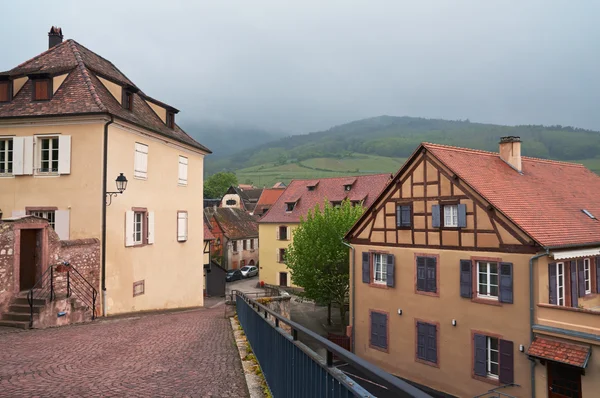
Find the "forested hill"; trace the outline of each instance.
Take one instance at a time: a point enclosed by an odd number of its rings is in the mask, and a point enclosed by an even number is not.
[[[265,143],[252,149],[237,153],[221,162],[218,168],[234,170],[271,162],[282,164],[316,158],[336,158],[345,157],[352,153],[375,155],[396,158],[407,158],[422,141],[493,151],[497,151],[499,137],[512,135],[520,136],[523,142],[523,154],[529,156],[579,162],[583,162],[597,172],[600,167],[600,132],[569,127],[532,125],[518,126],[506,126],[458,121],[404,117],[380,116],[333,127],[329,130],[302,135],[296,135]]]

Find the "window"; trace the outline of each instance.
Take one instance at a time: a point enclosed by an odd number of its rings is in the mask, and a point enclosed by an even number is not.
[[[11,91],[12,93],[12,82],[10,81],[0,81],[0,102],[10,102],[12,98]]]
[[[237,201],[233,199],[229,199],[226,201],[226,205],[231,206],[233,206],[237,204]]]
[[[254,239],[250,239],[250,249],[253,250],[254,248]]]
[[[584,259],[584,276],[585,294],[591,294],[591,273],[590,260],[591,259],[588,258]]]
[[[177,211],[177,238],[178,242],[184,242],[188,240],[188,215],[187,211]]]
[[[289,202],[287,203],[286,204],[286,212],[292,212],[294,210],[296,203],[297,202]]]
[[[398,228],[407,227],[411,227],[411,206],[409,205],[397,205],[396,210],[396,223]]]
[[[54,229],[55,229],[55,211],[32,211],[30,214],[34,216],[43,218],[47,220],[48,220],[49,225]]]
[[[494,262],[477,262],[477,282],[478,290],[477,295],[481,298],[493,299],[498,300],[498,264]]]
[[[556,272],[557,276],[556,280],[557,298],[557,304],[563,306],[561,305],[565,305],[565,280],[564,267],[564,263],[556,263]]]
[[[123,91],[122,104],[123,108],[131,111],[133,107],[133,99],[134,99],[132,91],[124,89]]]
[[[183,186],[187,186],[188,180],[188,159],[187,157],[179,156],[178,175],[178,184]]]
[[[0,139],[0,175],[5,174],[13,174],[13,140],[9,138],[7,139]]]
[[[308,185],[310,186],[307,186],[308,191],[314,191],[316,187],[317,186],[312,185]]]
[[[174,129],[175,124],[174,119],[175,119],[175,115],[174,112],[168,111],[167,110],[166,120],[166,124],[169,128]]]
[[[233,242],[232,240],[232,248],[233,252],[237,252],[238,250],[237,243],[238,242],[234,240]]]
[[[142,246],[154,243],[154,212],[150,211],[150,212],[145,208],[135,207],[130,211],[126,211],[125,228],[125,247],[138,246]]]
[[[437,364],[437,326],[433,324],[417,321],[417,345],[416,343],[417,350],[416,354],[418,360],[424,361],[433,364]]]
[[[350,191],[352,187],[352,185],[350,184],[346,184],[348,185],[344,185],[344,190],[346,191]]]
[[[504,340],[498,337],[475,333],[474,336],[474,374],[481,377],[499,381],[503,384],[509,384],[514,382],[514,345],[512,341]]]
[[[279,226],[278,231],[278,240],[288,240],[288,227],[286,226]]]
[[[375,311],[370,311],[370,338],[369,343],[372,348],[379,349],[387,351],[388,347],[388,316],[386,313]]]
[[[337,208],[341,207],[342,203],[341,201],[334,201],[332,202],[331,203],[332,207]]]
[[[498,339],[493,337],[486,337],[486,358],[487,376],[491,378],[499,378],[499,354]]]
[[[456,205],[445,205],[444,207],[443,205],[444,213],[444,226],[447,227],[458,227],[458,206]]]
[[[373,279],[374,283],[385,284],[387,283],[387,254],[373,253]]]
[[[34,86],[33,95],[33,99],[36,101],[46,100],[50,100],[52,95],[52,79],[36,79],[32,81]]]
[[[285,262],[286,250],[285,248],[280,248],[278,251],[278,261],[279,263],[283,263]]]
[[[144,235],[143,233],[144,227],[144,217],[145,213],[141,212],[135,212],[134,215],[134,244],[139,245],[143,243],[143,239]]]
[[[437,293],[437,257],[421,256],[416,257],[417,276],[417,280],[416,291],[419,292],[433,293]]]
[[[145,179],[147,178],[148,162],[148,146],[140,143],[136,143],[135,146],[134,172],[134,178]]]
[[[59,137],[43,137],[38,140],[40,146],[40,150],[39,154],[40,158],[40,163],[39,173],[58,173],[59,169]]]
[[[247,250],[247,240],[244,239],[243,242],[243,250]]]

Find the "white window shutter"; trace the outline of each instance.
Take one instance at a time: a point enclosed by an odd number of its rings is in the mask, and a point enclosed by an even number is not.
[[[187,185],[188,179],[188,158],[181,156],[179,156],[179,164],[178,179],[178,183],[181,185]]]
[[[70,174],[71,170],[71,136],[65,135],[59,135],[59,165],[58,170],[59,174]]]
[[[127,247],[134,246],[134,211],[126,211],[125,218],[125,246]]]
[[[34,137],[30,136],[31,137],[24,137],[23,158],[23,175],[32,175],[34,166]]]
[[[177,240],[180,242],[187,241],[187,220],[188,214],[183,212],[178,212],[177,234]]]
[[[140,178],[147,178],[148,158],[148,146],[140,143],[136,143],[135,146],[134,169],[134,176]]]
[[[286,230],[286,240],[290,240],[291,234],[291,227],[287,227]]]
[[[24,161],[24,137],[13,137],[13,175],[23,175]]]
[[[55,210],[55,230],[61,240],[68,240],[70,235],[70,210]]]
[[[155,230],[155,216],[154,212],[150,211],[152,212],[148,212],[148,235],[147,240],[148,244],[154,244],[155,240],[154,234]]]
[[[12,213],[12,217],[14,218],[18,217],[22,217],[26,215],[26,211],[24,210],[13,210]]]
[[[278,225],[276,228],[276,239],[279,240],[280,240],[280,228]]]

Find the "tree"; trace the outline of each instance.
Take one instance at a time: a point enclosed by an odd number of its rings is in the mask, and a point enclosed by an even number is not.
[[[304,296],[319,303],[335,304],[339,306],[342,325],[345,326],[346,310],[345,305],[349,287],[349,248],[342,243],[343,237],[350,229],[363,213],[364,209],[360,206],[354,206],[346,199],[341,206],[334,207],[327,201],[322,205],[318,205],[300,220],[300,224],[293,234],[293,240],[286,253],[286,264],[290,271],[292,282],[304,289]]]
[[[230,186],[237,186],[238,182],[237,178],[235,174],[231,172],[219,172],[206,179],[204,185],[204,198],[221,198],[226,192]]]

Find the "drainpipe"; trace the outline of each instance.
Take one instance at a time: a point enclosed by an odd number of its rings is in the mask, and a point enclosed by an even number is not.
[[[352,328],[351,331],[351,352],[354,353],[355,351],[355,291],[355,281],[356,277],[355,272],[355,248],[351,245],[343,241],[343,238],[340,242],[344,245],[350,248],[352,251],[351,261],[352,265],[351,267],[352,271],[351,301],[352,304],[351,313],[352,314],[351,319]]]
[[[533,328],[534,322],[534,273],[533,268],[534,260],[549,255],[549,248],[545,248],[546,252],[534,255],[530,258],[529,263],[529,287],[530,315],[530,346],[533,342],[534,336]],[[535,377],[535,361],[531,360],[530,368],[531,370],[531,389],[532,393],[531,397],[536,398]]]
[[[103,177],[102,188],[103,192],[102,195],[102,229],[101,262],[101,279],[102,301],[102,316],[106,317],[106,238],[106,214],[107,208],[106,204],[107,182],[108,137],[108,126],[114,122],[113,116],[111,115],[111,120],[106,123],[104,127],[103,144]]]

